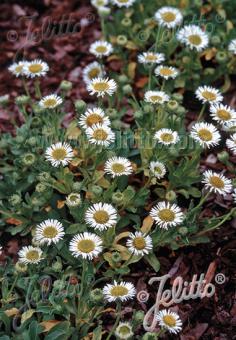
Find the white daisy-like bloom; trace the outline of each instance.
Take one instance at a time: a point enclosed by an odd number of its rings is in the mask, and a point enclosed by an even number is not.
[[[158,312],[155,317],[157,321],[158,321],[160,326],[164,328],[171,333],[177,334],[178,333],[182,330],[182,322],[177,313],[165,309]]]
[[[104,111],[100,108],[98,107],[94,107],[96,108],[89,109],[82,115],[80,116],[79,123],[80,126],[85,129],[89,128],[96,124],[100,124],[109,126],[110,125],[110,121],[109,117],[106,116]]]
[[[106,203],[103,203],[99,202],[101,203],[96,203],[92,205],[92,206],[88,208],[85,214],[85,222],[91,227],[98,230],[102,231],[112,227],[116,225],[118,218],[117,212],[115,208],[110,204]]]
[[[23,71],[26,76],[26,77],[31,78],[39,77],[41,76],[45,76],[49,69],[49,67],[47,63],[39,59],[38,59],[33,60],[33,61],[25,63]]]
[[[235,110],[234,110],[228,106],[221,103],[216,103],[218,104],[213,104],[210,106],[210,110],[212,118],[218,122],[222,124],[229,121],[236,120],[236,114]]]
[[[149,236],[137,231],[137,232],[129,234],[129,238],[126,243],[126,247],[127,247],[129,251],[135,255],[139,255],[143,256],[149,254],[152,250],[153,249],[152,238]]]
[[[142,54],[138,55],[138,62],[142,64],[159,64],[165,60],[165,57],[163,53],[147,52],[143,52]]]
[[[5,94],[5,95],[0,96],[0,104],[5,103],[9,100],[10,97],[9,94]]]
[[[106,173],[112,176],[113,178],[118,177],[124,175],[130,175],[133,171],[131,162],[127,158],[123,157],[112,157],[106,161],[104,169],[105,173]]]
[[[228,48],[230,52],[233,52],[231,53],[236,54],[236,39],[233,39],[230,43]]]
[[[218,89],[214,88],[213,87],[204,85],[199,87],[198,88],[195,93],[197,98],[198,99],[204,103],[208,103],[213,104],[220,102],[223,100],[223,97]]]
[[[0,247],[0,254],[1,256],[2,252],[3,247],[1,245]]]
[[[52,95],[48,95],[42,98],[39,103],[39,106],[45,109],[53,109],[57,107],[62,104],[63,101],[61,97],[55,94],[50,94]]]
[[[113,132],[109,126],[102,124],[96,124],[91,127],[92,128],[87,128],[86,131],[85,131],[90,143],[107,147],[108,146],[115,140],[115,133]]]
[[[178,76],[179,72],[176,68],[169,66],[168,66],[161,65],[157,67],[154,72],[156,76],[159,76],[167,80],[171,78],[171,79],[175,79]]]
[[[232,120],[230,121],[226,121],[222,126],[222,130],[232,133],[236,132],[236,120]]]
[[[110,97],[116,91],[117,87],[117,86],[116,82],[112,79],[106,78],[101,78],[99,77],[92,79],[91,82],[90,82],[87,87],[89,94],[92,95],[96,94],[98,98],[99,96],[104,97],[107,93]]]
[[[73,156],[73,150],[69,144],[64,142],[64,143],[59,142],[55,144],[53,144],[47,148],[45,153],[45,157],[47,161],[51,162],[52,166],[57,167],[61,166],[59,165],[65,166],[72,160]]]
[[[199,52],[206,48],[207,47],[209,42],[209,38],[207,34],[198,26],[194,25],[185,25],[177,34],[177,39],[191,49],[195,49]]]
[[[161,162],[157,161],[154,161],[150,162],[150,170],[153,175],[157,178],[160,179],[164,177],[166,173],[166,169],[165,165]]]
[[[174,7],[167,6],[163,6],[165,7],[162,7],[156,12],[154,16],[159,25],[162,26],[169,28],[173,28],[181,24],[183,19],[182,12],[181,14],[180,10]]]
[[[101,65],[96,61],[94,61],[86,66],[83,71],[83,79],[86,84],[88,84],[92,81],[91,80],[98,77],[102,77],[104,75],[103,72]]]
[[[119,301],[124,302],[130,299],[133,299],[136,294],[136,290],[133,284],[129,282],[125,282],[123,281],[119,283],[118,284],[115,280],[114,283],[115,284],[108,284],[104,286],[103,291],[104,296],[107,301],[108,299],[108,302],[114,302],[118,300]]]
[[[234,203],[236,203],[236,187],[233,192],[232,196],[234,200]]]
[[[92,54],[99,58],[101,58],[105,56],[109,56],[113,51],[113,47],[112,46],[109,42],[101,40],[100,40],[91,44],[89,51]]]
[[[204,122],[195,123],[190,132],[190,136],[196,141],[203,147],[205,147],[209,148],[213,146],[215,146],[219,144],[221,138],[220,134],[214,125],[209,123]]]
[[[136,0],[112,0],[113,4],[118,6],[119,7],[127,7],[127,8],[131,6],[135,3]]]
[[[174,131],[170,129],[164,128],[162,128],[155,133],[154,138],[155,139],[160,143],[166,145],[176,144],[179,140],[180,139],[177,131]]]
[[[162,104],[168,101],[169,100],[169,96],[163,91],[146,91],[144,97],[145,101],[154,104]]]
[[[24,75],[24,66],[29,62],[25,61],[18,61],[20,62],[16,62],[11,65],[8,69],[9,71],[17,77]]]
[[[107,6],[109,1],[107,0],[91,0],[91,4],[95,7],[99,9],[100,8],[106,6]]]
[[[170,202],[169,202],[161,201],[163,202],[159,202],[156,206],[152,208],[150,212],[150,216],[155,220],[159,227],[167,230],[169,227],[173,227],[178,225],[182,223],[184,219],[184,215],[180,208],[175,204],[170,204]]]
[[[231,137],[226,140],[226,144],[229,150],[230,149],[233,153],[235,156],[236,154],[236,133],[234,133],[234,134],[230,136]]]
[[[42,256],[42,250],[38,247],[28,246],[24,246],[18,253],[20,263],[29,264],[37,264],[43,259]]]
[[[53,243],[55,244],[59,242],[63,238],[65,234],[63,226],[58,220],[52,219],[48,219],[36,226],[35,239],[37,243],[38,241],[40,245],[46,244],[49,245]]]
[[[115,331],[115,334],[118,339],[126,340],[130,338],[134,335],[131,324],[128,322],[120,322]]]
[[[210,170],[208,170],[203,173],[203,179],[202,183],[206,184],[205,185],[205,188],[211,192],[217,193],[223,195],[225,195],[231,192],[232,190],[232,185],[231,180],[227,178],[221,174],[219,174]]]
[[[66,205],[69,207],[75,207],[81,204],[81,198],[80,194],[76,193],[72,192],[74,193],[70,193],[66,198]]]
[[[81,233],[74,236],[69,245],[69,249],[74,257],[81,257],[85,259],[91,260],[96,257],[101,253],[103,249],[102,244],[102,239],[97,235],[93,233],[87,232],[83,232],[85,233]]]

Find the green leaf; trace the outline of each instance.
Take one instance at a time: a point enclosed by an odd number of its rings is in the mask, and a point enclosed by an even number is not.
[[[158,272],[160,268],[160,263],[155,254],[154,253],[150,253],[152,254],[147,255],[144,257],[147,261],[152,267],[155,271],[156,272]]]

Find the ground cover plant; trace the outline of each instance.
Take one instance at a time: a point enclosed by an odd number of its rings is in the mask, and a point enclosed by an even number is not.
[[[86,50],[91,60],[84,65],[80,77],[87,94],[75,98],[73,94],[78,82],[62,78],[54,88],[44,86],[44,80],[50,78],[56,66],[38,53],[32,58],[29,52],[26,57],[20,51],[14,61],[8,65],[8,74],[19,82],[19,91],[14,98],[3,92],[0,101],[3,113],[11,110],[13,100],[19,117],[12,115],[9,123],[15,128],[9,133],[3,133],[0,140],[1,166],[0,198],[2,262],[1,271],[1,339],[144,339],[173,338],[190,339],[183,333],[191,318],[177,305],[170,309],[164,309],[153,315],[158,324],[150,332],[142,326],[145,314],[155,301],[156,287],[147,287],[149,278],[172,272],[172,278],[177,277],[179,261],[171,272],[160,259],[189,248],[193,253],[203,244],[208,248],[214,241],[213,233],[232,222],[235,215],[236,186],[235,182],[236,126],[236,113],[229,96],[236,65],[236,33],[234,28],[233,3],[218,1],[179,1],[145,2],[141,0],[95,0],[90,3],[99,20],[100,32]],[[216,262],[208,268],[207,281],[212,281],[216,268]],[[6,245],[13,239],[17,241],[17,252],[10,252]],[[189,335],[199,339],[207,328],[196,329]],[[141,300],[140,293],[146,290],[150,292],[148,301]],[[85,19],[80,26],[86,30],[88,24]],[[73,114],[68,115],[68,107],[72,108]],[[227,336],[233,335],[231,327]]]

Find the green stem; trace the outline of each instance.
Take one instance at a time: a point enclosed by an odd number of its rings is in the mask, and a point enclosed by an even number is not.
[[[201,112],[200,110],[199,116],[197,120],[200,121],[204,113],[206,106],[206,102],[202,107]]]
[[[121,316],[121,302],[118,302],[117,304],[116,311],[117,317],[116,315],[116,320],[112,329],[106,339],[107,340],[109,340],[114,333],[119,323]]]
[[[11,287],[7,295],[7,299],[10,297],[13,290],[15,286],[18,279],[18,276],[20,275],[17,274]]]
[[[148,88],[149,91],[151,89],[151,85],[152,75],[153,68],[150,64],[149,73]]]
[[[30,98],[31,98],[27,84],[25,78],[22,78],[22,80],[23,86],[27,96]]]
[[[35,84],[35,94],[37,98],[41,98],[42,97],[40,88],[40,84],[39,80],[36,80],[34,86]]]

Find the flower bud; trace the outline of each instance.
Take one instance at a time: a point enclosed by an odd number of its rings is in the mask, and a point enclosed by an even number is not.
[[[227,162],[229,160],[229,156],[228,152],[224,151],[223,151],[217,154],[217,156],[218,160],[222,162],[223,163]]]
[[[143,112],[140,110],[134,112],[134,117],[137,118],[141,118],[143,116]]]
[[[113,252],[112,255],[112,260],[114,263],[118,263],[121,262],[122,259],[120,253],[118,252]]]
[[[124,197],[123,193],[119,192],[114,192],[116,193],[113,193],[112,197],[112,201],[114,204],[121,205],[123,203]]]
[[[166,194],[166,196],[165,196],[168,201],[174,201],[176,198],[177,197],[175,192],[172,190],[170,192],[169,190]]]
[[[131,85],[127,84],[128,85],[124,85],[122,89],[123,89],[124,94],[128,95],[132,94],[133,91]]]
[[[117,36],[117,41],[116,39],[117,43],[117,44],[122,45],[122,46],[126,44],[128,41],[127,37],[124,35],[121,35]]]
[[[13,194],[9,199],[9,203],[13,206],[20,204],[22,199],[21,200],[21,196],[17,194]]]
[[[210,40],[211,40],[211,44],[215,46],[222,44],[221,43],[221,41],[220,36],[216,35],[213,35]]]
[[[47,181],[48,181],[52,178],[51,177],[50,173],[46,172],[41,172],[38,176],[38,180],[42,182]]]
[[[36,191],[40,193],[45,192],[47,190],[47,186],[46,185],[42,183],[38,183],[36,186]]]
[[[172,96],[173,100],[176,100],[178,102],[182,102],[183,100],[183,95],[180,93],[174,93]]]
[[[142,338],[142,340],[157,340],[157,335],[156,334],[158,333],[154,333],[148,332],[144,334]]]
[[[102,187],[101,187],[97,185],[93,185],[92,188],[92,193],[97,196],[98,196],[102,195],[103,191]]]
[[[121,121],[117,119],[118,120],[114,120],[112,123],[112,127],[116,129],[120,129],[122,125],[122,122]]]
[[[86,105],[87,106],[85,102],[82,100],[76,100],[75,103],[75,108],[78,113],[84,113],[86,109]]]
[[[15,269],[17,272],[21,272],[22,273],[27,271],[27,265],[23,263],[18,261],[18,263],[17,261],[15,265]]]
[[[64,91],[69,91],[71,90],[73,85],[72,82],[65,80],[63,80],[60,84],[60,89]]]
[[[61,261],[57,261],[52,264],[52,269],[56,272],[61,272],[62,268],[62,264]]]
[[[32,145],[30,146],[35,146],[37,142],[37,138],[35,137],[31,137],[27,140],[27,144]]]
[[[60,290],[64,289],[65,285],[65,281],[61,280],[55,280],[53,284],[53,287],[58,290]]]
[[[186,56],[185,55],[182,59],[182,62],[185,64],[191,64],[191,62],[192,62],[190,57]]]
[[[31,123],[32,127],[39,127],[41,124],[41,119],[40,118],[35,116],[34,118],[33,116]]]
[[[144,112],[146,113],[150,113],[154,112],[154,110],[153,106],[149,104],[145,104],[143,108]]]
[[[210,75],[208,76],[214,75],[215,71],[215,69],[213,68],[207,67],[209,68],[205,68],[203,72],[205,76],[207,76]]]
[[[73,191],[78,192],[82,191],[81,190],[81,183],[79,182],[74,182],[72,186]]]
[[[99,15],[103,18],[105,18],[109,16],[111,12],[111,9],[108,7],[104,6],[100,6],[98,9],[98,11]]]
[[[121,24],[126,27],[130,27],[132,24],[132,20],[130,18],[126,17],[122,19]]]
[[[27,166],[29,166],[35,163],[36,159],[35,155],[31,153],[28,153],[22,156],[22,163]]]
[[[110,108],[106,110],[106,114],[111,118],[116,118],[117,116],[117,110],[112,108]]]
[[[99,305],[104,303],[104,298],[102,289],[98,288],[95,288],[97,289],[93,289],[90,293],[89,296],[89,300],[94,304]]]
[[[139,310],[138,312],[137,310],[134,314],[134,321],[138,322],[136,323],[141,323],[143,321],[145,314],[143,311]]]
[[[45,112],[45,109],[38,105],[39,104],[34,104],[32,108],[35,114],[39,115]]]
[[[177,113],[177,114],[181,115],[185,114],[186,110],[183,106],[179,106],[176,111]]]
[[[171,100],[167,103],[167,107],[170,111],[174,111],[177,110],[177,109],[179,105],[177,101],[175,100]]]
[[[18,143],[16,144],[20,144],[24,142],[25,140],[25,138],[23,136],[19,135],[17,137],[16,135],[15,141]]]
[[[120,75],[118,78],[119,83],[124,84],[128,83],[129,81],[129,79],[126,75],[122,74],[124,75]]]
[[[179,235],[180,233],[183,237],[184,236],[188,234],[188,228],[186,227],[181,227],[178,229]]]
[[[228,55],[226,51],[218,51],[216,55],[216,60],[220,63],[226,63],[228,59]]]
[[[25,95],[22,95],[17,97],[16,96],[15,101],[16,105],[20,106],[25,105],[27,105],[29,103],[30,99],[30,97]]]

